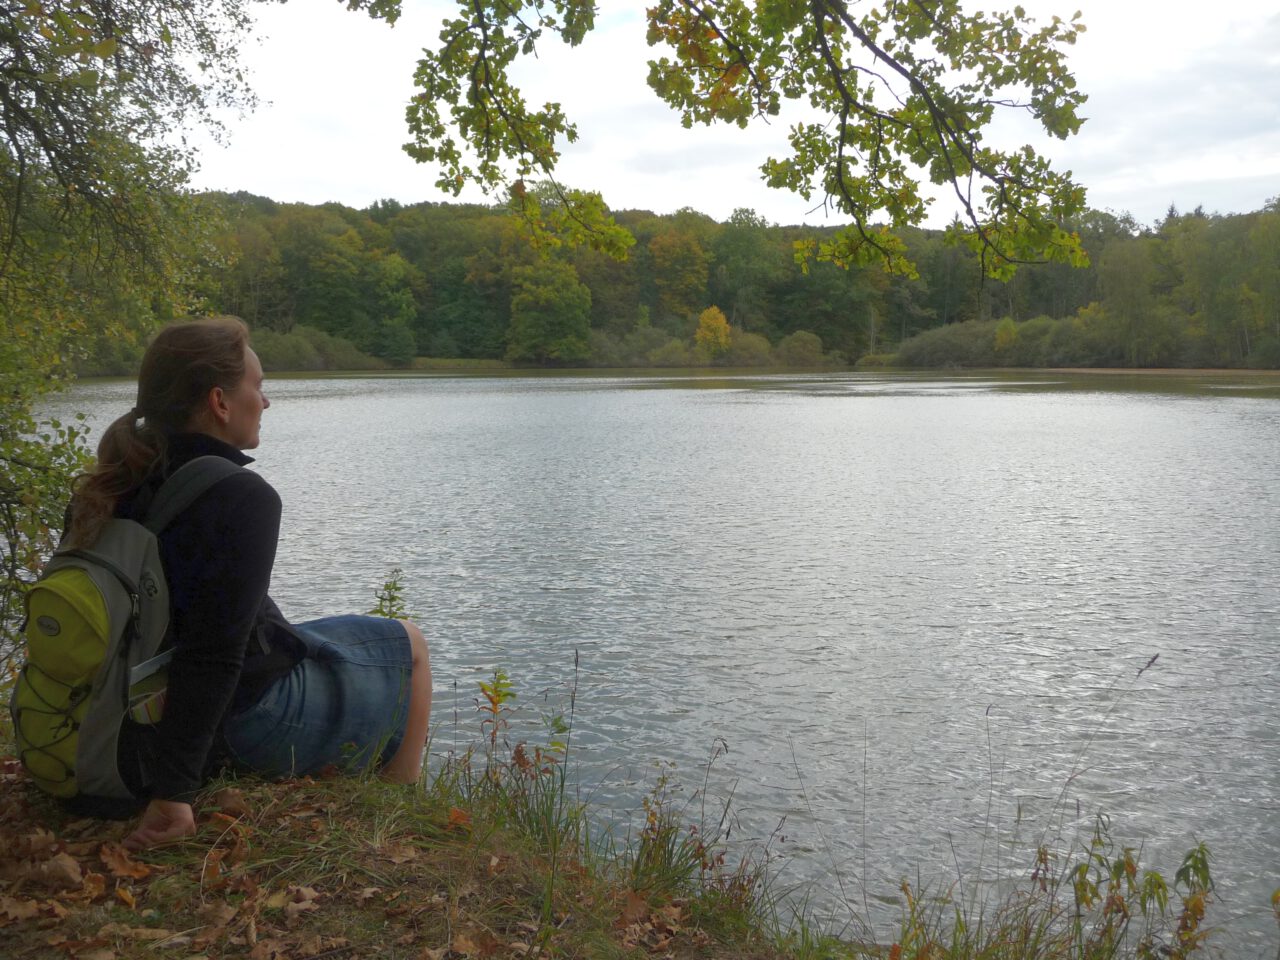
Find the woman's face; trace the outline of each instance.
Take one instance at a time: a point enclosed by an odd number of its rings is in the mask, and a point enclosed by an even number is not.
[[[264,392],[264,373],[258,357],[251,348],[246,347],[244,376],[237,385],[223,394],[228,412],[223,439],[242,451],[258,447],[261,416],[270,403]]]

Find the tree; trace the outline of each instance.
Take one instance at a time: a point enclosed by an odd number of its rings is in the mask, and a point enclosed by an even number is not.
[[[654,237],[648,245],[657,297],[657,316],[670,332],[687,337],[690,323],[700,303],[706,303],[709,259],[697,237],[691,233],[680,229],[670,229]]]
[[[986,270],[1005,277],[1022,261],[1044,259],[1083,263],[1079,239],[1062,225],[1084,207],[1084,191],[1028,145],[1004,152],[985,139],[1000,116],[1023,113],[1056,138],[1078,131],[1083,97],[1066,67],[1065,52],[1084,28],[1074,19],[1037,25],[1020,6],[1005,14],[967,13],[959,0],[859,5],[837,0],[802,3],[709,4],[700,0],[659,0],[647,10],[648,43],[666,50],[650,63],[649,84],[686,125],[767,121],[798,101],[810,110],[792,129],[788,154],[766,160],[761,168],[768,185],[822,198],[853,221],[847,231],[806,249],[841,264],[883,262],[896,271],[912,270],[894,230],[923,221],[928,203],[921,186],[925,180],[942,185],[959,201],[964,216],[953,233],[978,252]],[[518,59],[534,56],[546,35],[577,46],[594,28],[593,0],[538,0],[514,5],[500,0],[459,0],[455,16],[445,19],[437,47],[425,50],[414,77],[419,90],[408,107],[411,157],[440,165],[439,187],[456,195],[469,182],[489,191],[504,189],[535,230],[545,228],[538,200],[523,185],[530,176],[553,180],[561,143],[576,141],[577,131],[556,102],[532,109],[509,74]],[[572,233],[607,247],[617,238],[599,195],[558,190],[561,222]],[[349,0],[349,5],[394,22],[401,0]]]
[[[559,261],[550,260],[514,269],[507,358],[511,360],[561,364],[580,363],[590,356],[589,332],[590,290],[578,280],[572,265]]]
[[[775,348],[779,362],[788,366],[806,367],[819,366],[823,361],[823,349],[821,339],[816,335],[807,331],[800,330],[782,339]]]
[[[205,205],[181,192],[192,160],[174,134],[189,124],[212,123],[212,108],[250,106],[252,98],[236,70],[236,51],[249,26],[246,0],[197,0],[179,5],[158,0],[48,0],[42,3],[0,4],[0,378],[0,530],[4,546],[0,607],[0,658],[15,635],[25,585],[60,526],[71,474],[84,462],[83,432],[74,425],[38,424],[31,413],[38,395],[62,382],[76,358],[100,338],[132,339],[160,318],[188,311],[193,270],[208,253],[210,215]]]
[[[710,306],[701,312],[694,338],[696,347],[709,358],[713,360],[728,351],[731,340],[730,326],[723,312],[717,306]]]

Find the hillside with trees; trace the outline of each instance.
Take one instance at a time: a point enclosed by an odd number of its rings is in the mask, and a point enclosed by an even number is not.
[[[1280,200],[1245,216],[1170,212],[1154,227],[1140,227],[1130,216],[1089,210],[1073,224],[1091,264],[1029,263],[1005,281],[985,275],[978,254],[936,230],[903,230],[904,245],[918,275],[893,274],[876,265],[841,267],[796,256],[812,229],[771,225],[746,208],[721,224],[688,208],[669,215],[619,210],[612,217],[636,239],[623,261],[584,246],[545,257],[527,243],[518,222],[502,207],[383,201],[361,212],[335,204],[313,207],[240,194],[210,196],[227,223],[216,242],[223,258],[208,266],[203,286],[210,309],[246,318],[270,363],[283,369],[351,368],[374,362],[407,367],[414,357],[496,359],[532,366],[797,366],[890,364],[908,366],[1280,367]]]

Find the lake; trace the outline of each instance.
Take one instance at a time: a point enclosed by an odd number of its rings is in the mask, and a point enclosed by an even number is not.
[[[408,604],[434,646],[436,754],[477,740],[476,683],[504,668],[517,683],[520,735],[542,738],[541,717],[574,709],[572,749],[584,794],[619,825],[665,771],[713,827],[730,795],[734,840],[768,842],[780,889],[815,882],[810,905],[843,917],[845,900],[890,938],[899,880],[1026,876],[1039,841],[1059,847],[1087,840],[1101,812],[1118,843],[1142,847],[1142,862],[1171,878],[1185,852],[1202,839],[1212,851],[1222,937],[1232,956],[1275,958],[1278,936],[1269,900],[1280,879],[1280,378],[1248,375],[1044,375],[591,376],[421,377],[271,380],[257,467],[282,494],[286,511],[272,594],[293,619],[367,609],[390,568],[403,568]],[[84,407],[98,428],[133,402],[131,384],[90,382],[55,400],[53,408]]]

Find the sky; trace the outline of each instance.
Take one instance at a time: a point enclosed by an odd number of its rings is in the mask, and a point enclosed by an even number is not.
[[[1011,123],[998,132],[1000,146],[1012,148],[1029,141],[1086,186],[1091,207],[1129,213],[1142,225],[1158,222],[1170,206],[1227,214],[1253,211],[1280,194],[1280,10],[1274,0],[1233,0],[1211,7],[1197,0],[1019,0],[1040,20],[1081,12],[1087,31],[1069,53],[1069,66],[1088,98],[1081,132],[1064,143]],[[453,8],[440,0],[404,0],[404,13],[393,28],[330,0],[296,0],[259,7],[257,41],[248,45],[244,61],[262,105],[248,117],[228,117],[226,147],[203,140],[195,188],[248,191],[284,202],[339,202],[359,209],[385,197],[407,203],[453,199],[434,186],[436,171],[409,158],[400,147],[408,138],[403,118],[420,49],[435,42],[441,17]],[[721,222],[742,206],[777,224],[836,224],[844,219],[819,203],[766,187],[758,171],[766,156],[783,154],[788,122],[684,130],[675,114],[646,86],[647,60],[655,54],[644,42],[643,1],[605,0],[595,30],[577,50],[549,40],[518,80],[531,103],[559,100],[581,139],[563,149],[559,178],[571,187],[600,191],[611,209],[647,209],[660,214],[691,206]],[[931,207],[927,226],[943,227],[955,210],[942,199]],[[459,200],[491,202],[478,192],[467,192]]]

